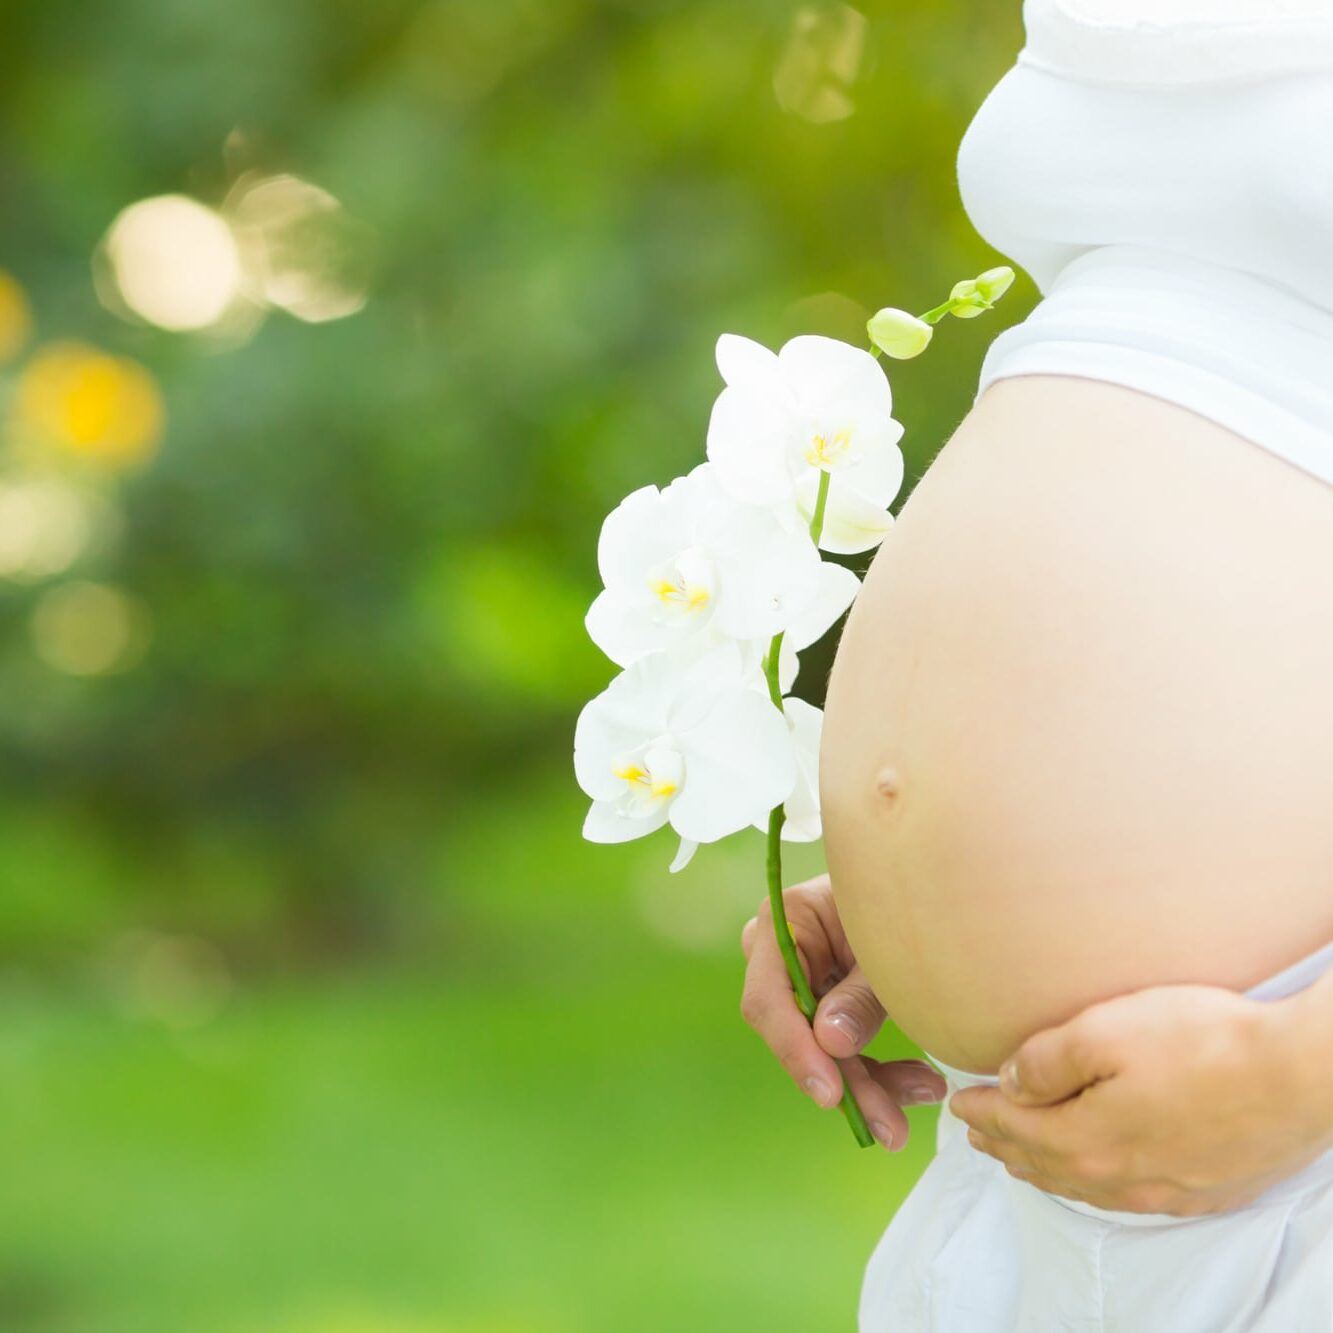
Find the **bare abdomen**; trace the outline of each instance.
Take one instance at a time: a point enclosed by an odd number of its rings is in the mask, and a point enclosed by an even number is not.
[[[961,1068],[992,1072],[1026,1035],[1115,993],[1157,983],[1200,982],[1246,988],[1333,937],[1333,488],[1188,410],[1126,388],[1071,376],[1025,376],[996,381],[982,397],[913,492],[873,564],[842,638],[829,687],[821,768],[827,857],[841,915],[860,962],[897,1025],[934,1055]]]

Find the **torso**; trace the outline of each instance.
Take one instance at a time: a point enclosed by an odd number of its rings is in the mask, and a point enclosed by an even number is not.
[[[893,1020],[926,1050],[958,1068],[991,1074],[1027,1035],[1123,990],[1179,981],[1247,988],[1333,938],[1333,488],[1187,409],[1118,385],[1070,376],[1026,375],[999,380],[984,392],[909,498],[873,563],[843,635],[828,690],[821,770],[826,851],[840,913],[855,953]]]

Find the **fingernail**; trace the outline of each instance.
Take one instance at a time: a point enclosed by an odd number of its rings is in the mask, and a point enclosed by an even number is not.
[[[1000,1081],[1003,1089],[1009,1096],[1017,1096],[1021,1094],[1022,1090],[1019,1079],[1016,1061],[1011,1059],[1002,1066],[1000,1073]]]
[[[828,1017],[828,1022],[850,1039],[853,1045],[859,1047],[862,1039],[861,1027],[855,1017],[846,1012],[837,1012]]]
[[[873,1135],[886,1149],[893,1151],[895,1146],[892,1128],[881,1121],[872,1121],[869,1126]]]
[[[824,1080],[816,1076],[810,1076],[805,1079],[802,1084],[803,1089],[822,1107],[829,1107],[838,1100],[835,1090]]]
[[[942,1100],[942,1096],[936,1088],[926,1083],[913,1083],[904,1086],[900,1099],[900,1105],[912,1105],[933,1104]]]

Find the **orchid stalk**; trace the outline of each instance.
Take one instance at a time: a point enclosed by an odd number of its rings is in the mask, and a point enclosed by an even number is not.
[[[781,835],[785,819],[785,807],[779,804],[770,812],[767,835],[766,870],[769,899],[777,942],[801,1013],[813,1026],[818,1004],[800,962],[790,925],[785,916],[781,854]],[[839,1105],[860,1147],[873,1145],[874,1138],[846,1077],[840,1069],[844,1093]],[[779,664],[783,635],[779,632],[772,641],[765,662],[765,673],[771,699],[778,711],[785,713],[779,677]],[[829,486],[829,472],[821,473],[814,514],[810,526],[810,536],[817,548],[820,539]]]
[[[998,268],[955,284],[947,301],[919,316],[886,307],[868,321],[869,349],[810,334],[792,338],[776,353],[747,338],[724,333],[716,345],[717,366],[724,383],[709,420],[705,462],[662,489],[648,485],[626,497],[604,522],[596,554],[604,588],[585,617],[588,633],[622,672],[580,712],[573,742],[576,777],[591,802],[582,831],[591,842],[624,842],[669,826],[680,838],[670,871],[684,870],[698,848],[749,826],[767,830],[767,884],[776,939],[801,1013],[812,1023],[818,1006],[784,911],[781,843],[821,837],[817,764],[822,712],[790,692],[799,669],[798,652],[821,638],[852,604],[861,580],[821,554],[858,554],[877,548],[894,521],[889,506],[902,485],[904,466],[890,385],[876,358],[919,356],[946,313],[969,319],[990,308],[1013,279],[1012,269]],[[841,1108],[860,1146],[874,1141],[844,1074]]]

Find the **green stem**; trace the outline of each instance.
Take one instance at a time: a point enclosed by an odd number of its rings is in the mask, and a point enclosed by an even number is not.
[[[928,324],[933,325],[950,312],[953,305],[952,298],[929,311],[923,313],[916,317]]]
[[[781,648],[785,632],[779,633],[772,639],[768,653],[764,660],[764,672],[772,702],[779,712],[785,712],[783,705],[781,686],[779,678],[779,663]]]
[[[771,913],[778,944],[802,1014],[813,1025],[817,1003],[800,962],[784,910],[781,859],[781,832],[785,818],[783,807],[778,805],[770,814],[767,850],[767,874]],[[840,1107],[859,1145],[863,1147],[872,1146],[874,1139],[844,1074],[839,1070],[844,1085]]]
[[[831,475],[828,470],[821,470],[815,508],[810,525],[810,535],[812,540],[817,548],[822,535]]]
[[[954,308],[956,303],[951,299],[936,307],[918,316],[922,321],[932,325],[936,323],[946,315]],[[988,310],[993,308],[994,302],[983,301],[979,304],[981,309]]]
[[[813,1025],[817,1003],[801,965],[785,914],[781,857],[781,832],[785,819],[784,807],[780,804],[771,811],[769,822],[766,865],[771,912],[777,941],[802,1014]],[[870,1146],[874,1140],[845,1075],[840,1072],[844,1088],[840,1106],[860,1147]],[[784,712],[779,666],[784,633],[778,633],[771,641],[763,666],[771,700],[779,712]],[[821,471],[815,509],[810,528],[811,537],[817,547],[822,532],[831,475],[826,471]]]

